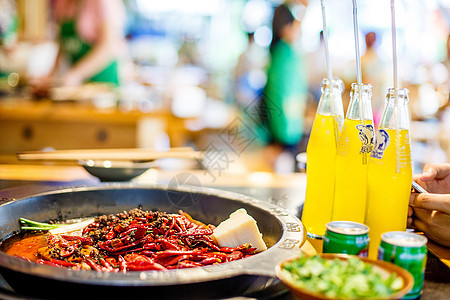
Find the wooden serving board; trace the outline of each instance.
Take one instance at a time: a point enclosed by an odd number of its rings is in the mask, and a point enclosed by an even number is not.
[[[157,159],[166,158],[197,159],[201,159],[203,156],[203,152],[195,151],[191,148],[187,147],[182,147],[178,148],[174,148],[164,151],[158,151],[154,150],[133,148],[115,149],[82,149],[66,150],[44,151],[29,151],[17,153],[18,160],[68,161],[91,160],[109,160],[132,161],[152,161]]]

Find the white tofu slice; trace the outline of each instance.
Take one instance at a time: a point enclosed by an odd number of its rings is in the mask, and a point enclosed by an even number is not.
[[[249,215],[245,209],[241,208],[230,214],[229,218],[218,225],[214,230],[213,237],[220,247],[236,247],[243,244],[248,243],[255,247],[257,252],[263,251],[267,249],[267,247],[262,238],[262,235],[259,230],[255,219]]]

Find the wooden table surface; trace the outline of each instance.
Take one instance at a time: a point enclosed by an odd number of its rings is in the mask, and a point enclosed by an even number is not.
[[[172,146],[179,146],[183,143],[185,138],[191,135],[191,131],[186,128],[184,119],[178,118],[172,114],[169,108],[160,108],[147,112],[142,112],[137,108],[126,110],[115,107],[100,108],[94,105],[89,101],[52,101],[48,99],[32,100],[21,97],[15,98],[2,98],[0,102],[0,137],[4,141],[0,145],[0,153],[12,154],[18,151],[31,150],[37,150],[49,147],[57,149],[102,148],[121,148],[150,147],[155,141],[154,135],[164,130],[170,138]],[[153,127],[153,132],[147,130],[148,126]]]

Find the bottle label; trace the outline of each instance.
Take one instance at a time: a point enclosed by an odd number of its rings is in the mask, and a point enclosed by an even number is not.
[[[390,136],[385,130],[381,129],[377,132],[376,140],[376,144],[371,154],[371,158],[382,159],[385,150],[389,144],[390,142]]]
[[[367,153],[371,153],[373,148],[373,144],[374,134],[373,126],[369,124],[368,125],[364,125],[360,124],[355,127],[359,130],[358,136],[362,143],[362,146],[360,152],[362,154]]]

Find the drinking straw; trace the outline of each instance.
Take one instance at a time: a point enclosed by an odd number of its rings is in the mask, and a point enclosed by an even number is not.
[[[336,147],[339,139],[339,130],[337,124],[336,117],[336,110],[335,99],[333,93],[334,88],[333,87],[333,80],[331,62],[329,53],[328,40],[328,36],[326,20],[325,7],[324,0],[321,0],[321,4],[323,24],[323,37],[325,49],[326,66],[328,79],[329,79],[330,90],[329,95],[330,103],[331,107],[332,115],[335,120],[334,125],[335,139]]]
[[[357,76],[357,82],[360,86],[362,84],[361,71],[360,53],[359,46],[359,34],[358,30],[357,11],[357,1],[353,0],[353,16],[354,30],[355,44],[356,56]],[[361,116],[362,118],[362,111],[360,111]]]
[[[360,120],[362,125],[365,125],[364,122],[363,106],[362,99],[362,87],[361,64],[360,56],[359,41],[359,36],[357,16],[357,0],[353,0],[353,16],[354,34],[355,42],[356,60],[357,76],[357,80],[359,91],[358,89],[359,105],[359,114]],[[367,159],[365,151],[364,153],[362,153],[363,164],[367,164]]]
[[[392,36],[393,58],[393,73],[394,95],[394,118],[395,122],[396,148],[396,173],[400,173],[400,129],[398,107],[397,90],[398,92],[398,82],[397,61],[396,36],[395,13],[395,5],[394,0],[391,0],[391,10]]]
[[[396,91],[398,87],[398,83],[397,78],[398,80],[397,71],[397,61],[396,40],[396,35],[395,14],[395,7],[394,0],[391,0],[391,28],[392,32],[393,62],[393,82],[394,88]]]
[[[332,77],[332,70],[329,52],[328,43],[328,35],[326,22],[325,7],[324,0],[321,0],[322,17],[323,21],[323,37],[325,49],[326,61],[327,75],[331,83]]]

